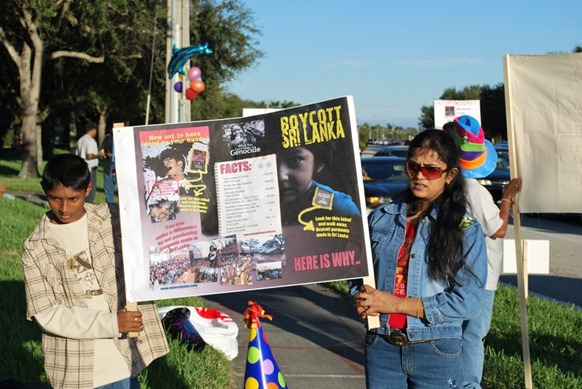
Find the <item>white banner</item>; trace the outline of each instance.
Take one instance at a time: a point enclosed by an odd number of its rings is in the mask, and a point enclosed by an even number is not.
[[[582,53],[572,54],[548,55],[539,56],[505,55],[505,88],[507,111],[507,119],[511,161],[511,175],[522,177],[523,185],[519,199],[520,212],[524,213],[535,212],[582,213],[582,155],[579,151],[582,146]]]
[[[442,129],[445,124],[453,121],[456,117],[464,115],[469,115],[477,119],[481,124],[480,104],[480,100],[434,100],[434,113],[435,129]]]

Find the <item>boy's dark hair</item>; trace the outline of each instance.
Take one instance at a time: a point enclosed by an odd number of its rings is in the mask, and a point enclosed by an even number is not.
[[[40,184],[45,192],[49,191],[60,185],[71,188],[74,190],[83,190],[87,189],[91,181],[90,172],[87,163],[79,156],[72,154],[61,154],[55,156],[48,161],[45,167]]]
[[[85,126],[85,132],[88,132],[93,129],[97,129],[97,124],[93,122],[88,122]]]

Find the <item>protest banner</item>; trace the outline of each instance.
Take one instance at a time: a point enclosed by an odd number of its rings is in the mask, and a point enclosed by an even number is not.
[[[140,301],[215,294],[373,276],[367,229],[363,188],[353,99],[349,96],[247,117],[180,123],[114,128],[125,275],[128,301]]]
[[[464,115],[468,115],[474,117],[481,123],[480,100],[433,100],[434,116],[434,128],[439,129],[443,129],[443,127],[446,123],[451,122],[457,117]]]
[[[582,212],[582,198],[571,194],[580,192],[582,186],[579,176],[582,160],[576,157],[582,142],[579,108],[582,102],[582,53],[569,54],[535,55],[517,55],[509,54],[504,56],[504,80],[511,177],[520,177],[525,184],[518,197],[518,203],[513,208],[515,254],[519,297],[522,351],[524,368],[525,388],[533,388],[526,301],[528,265],[526,240],[520,238],[521,222],[519,214],[523,212]]]

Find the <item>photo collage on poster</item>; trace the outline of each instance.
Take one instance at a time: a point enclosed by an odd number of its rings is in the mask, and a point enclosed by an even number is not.
[[[136,155],[127,157],[118,172],[118,179],[131,181],[131,185],[119,185],[123,236],[130,234],[131,238],[124,242],[124,251],[143,252],[143,257],[131,255],[136,260],[124,261],[131,295],[138,301],[276,287],[367,276],[370,267],[361,182],[353,110],[352,98],[339,99],[248,117],[186,123],[122,128],[115,133],[114,142],[133,143]],[[123,199],[139,199],[126,205]]]

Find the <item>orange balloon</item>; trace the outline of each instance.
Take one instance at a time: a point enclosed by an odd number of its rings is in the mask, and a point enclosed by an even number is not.
[[[196,80],[192,82],[191,81],[190,87],[194,92],[199,93],[200,93],[205,90],[205,85],[203,81],[201,80]]]

